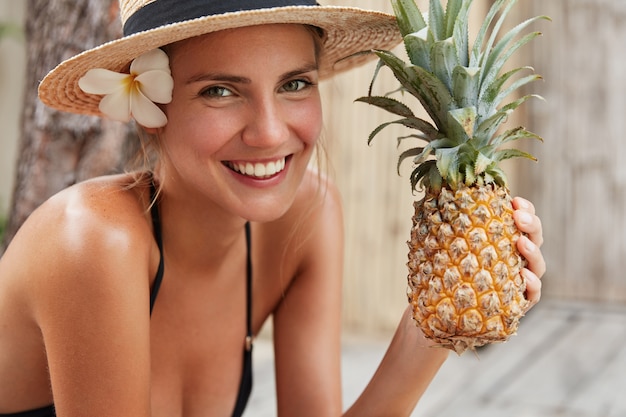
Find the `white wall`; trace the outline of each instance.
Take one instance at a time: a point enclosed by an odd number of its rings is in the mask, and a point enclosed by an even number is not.
[[[5,37],[0,40],[0,187],[0,218],[4,217],[7,213],[13,187],[16,156],[20,125],[25,68],[25,42],[23,38]],[[0,0],[0,22],[17,24],[21,26],[24,19],[26,5],[26,1]]]

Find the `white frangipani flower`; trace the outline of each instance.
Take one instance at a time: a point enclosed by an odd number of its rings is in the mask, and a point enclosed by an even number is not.
[[[167,122],[166,114],[154,103],[167,104],[172,100],[173,81],[169,65],[169,59],[166,53],[160,49],[154,49],[138,57],[131,63],[130,74],[124,74],[105,69],[99,68],[89,70],[78,82],[80,88],[86,93],[104,96],[100,102],[99,108],[102,113],[115,120],[128,122],[132,117],[141,125],[148,128],[156,128],[164,126]]]

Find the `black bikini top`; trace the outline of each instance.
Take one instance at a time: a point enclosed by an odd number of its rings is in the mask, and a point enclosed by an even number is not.
[[[247,330],[244,347],[243,356],[243,366],[239,389],[232,417],[240,417],[243,413],[251,393],[252,387],[252,342],[253,338],[251,314],[252,314],[252,273],[251,250],[251,234],[250,225],[247,221],[245,225],[246,247],[247,252],[246,269],[246,324]],[[164,274],[164,264],[163,249],[161,227],[158,205],[155,200],[156,190],[153,183],[151,190],[153,203],[151,207],[151,213],[155,239],[160,252],[160,260],[157,272],[154,281],[150,296],[150,314],[152,312]]]
[[[242,374],[238,393],[232,417],[241,417],[246,406],[252,390],[252,330],[251,315],[252,307],[251,303],[252,299],[252,273],[251,250],[251,237],[250,224],[246,223],[245,228],[247,255],[247,263],[246,268],[247,272],[246,283],[246,320],[247,332],[244,345]],[[162,237],[158,205],[155,200],[156,192],[154,184],[152,184],[151,189],[152,200],[154,203],[151,208],[151,213],[155,239],[160,252],[160,260],[158,268],[151,291],[150,298],[150,314],[152,312],[161,283],[163,279],[164,267]],[[0,417],[56,417],[54,405],[50,405],[42,408],[17,413],[7,414],[0,414]]]

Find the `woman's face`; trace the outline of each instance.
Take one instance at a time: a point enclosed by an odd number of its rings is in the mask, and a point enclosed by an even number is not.
[[[218,207],[250,220],[267,221],[280,217],[290,206],[307,167],[315,144],[321,131],[322,117],[318,85],[317,59],[313,34],[302,25],[263,25],[222,31],[174,44],[168,50],[174,82],[173,99],[164,109],[168,119],[167,125],[158,132],[162,147],[161,173],[164,189],[171,195],[187,199],[198,199],[199,204],[206,204],[208,200]]]

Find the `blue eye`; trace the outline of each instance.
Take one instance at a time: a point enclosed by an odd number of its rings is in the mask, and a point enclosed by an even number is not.
[[[304,89],[311,85],[311,83],[307,81],[299,79],[298,80],[294,80],[290,81],[283,85],[283,90],[289,92],[296,92]]]
[[[233,94],[230,90],[224,87],[220,86],[211,86],[201,91],[200,95],[208,97],[225,97],[232,96]]]

